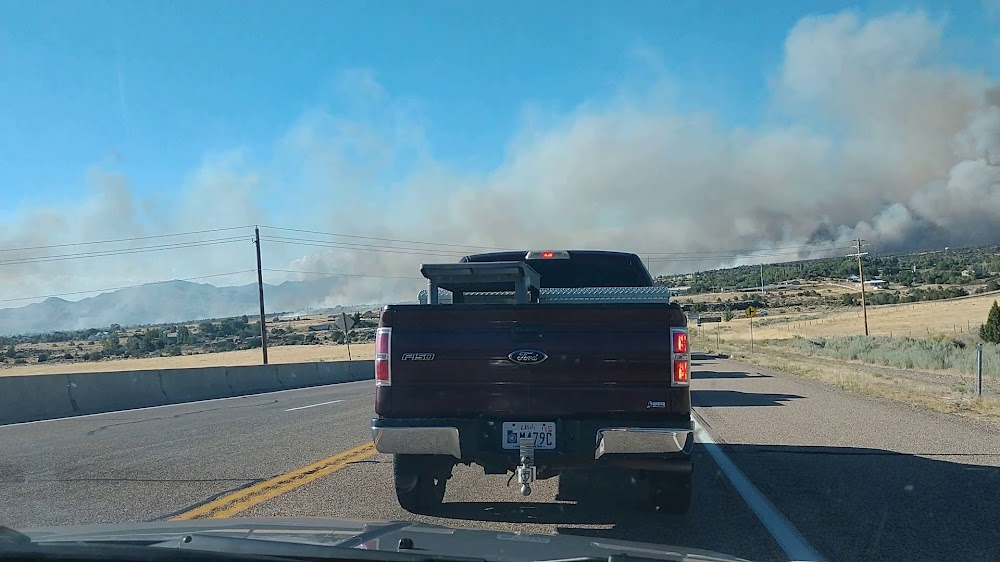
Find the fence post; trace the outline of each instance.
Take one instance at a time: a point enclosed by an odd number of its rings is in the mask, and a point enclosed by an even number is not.
[[[983,347],[983,343],[978,343],[976,349],[976,380],[977,396],[982,397],[982,367]]]

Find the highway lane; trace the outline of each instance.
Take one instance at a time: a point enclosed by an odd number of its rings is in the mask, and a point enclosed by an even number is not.
[[[775,371],[755,368],[728,361],[696,361],[693,399],[696,410],[716,439],[724,440],[727,454],[804,534],[813,546],[837,560],[1000,560],[1000,432],[996,426],[879,399],[851,394]]]
[[[370,440],[368,424],[358,416],[372,407],[372,382],[365,381],[350,383],[64,419],[0,426],[0,522],[11,526],[138,521],[152,520],[185,510],[212,497],[294,469]],[[336,400],[343,401],[297,410],[287,410]]]
[[[720,360],[696,359],[693,396],[700,419],[732,461],[806,539],[830,560],[963,559],[1000,560],[1000,508],[993,498],[1000,497],[1000,436],[994,427],[847,393],[785,375]],[[0,428],[0,521],[16,526],[67,523],[133,521],[169,518],[216,498],[369,442],[372,384],[368,381],[230,399]],[[633,509],[625,499],[624,483],[598,474],[589,479],[565,477],[538,483],[532,496],[523,501],[501,476],[483,476],[480,469],[460,467],[449,485],[445,506],[438,517],[414,516],[398,508],[391,489],[391,461],[386,455],[364,455],[355,461],[328,463],[329,473],[296,488],[279,482],[275,496],[245,509],[239,516],[306,515],[382,519],[417,519],[445,524],[644,540],[712,549],[756,560],[787,560],[777,542],[701,446],[696,448],[695,508],[687,517],[653,516]]]

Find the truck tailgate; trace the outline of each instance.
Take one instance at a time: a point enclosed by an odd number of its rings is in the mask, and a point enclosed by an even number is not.
[[[459,417],[500,415],[513,420],[549,419],[563,415],[662,414],[670,411],[671,327],[685,326],[686,319],[677,306],[664,303],[556,303],[519,305],[392,305],[383,313],[383,323],[391,328],[391,395],[375,408],[379,415],[415,417]],[[523,362],[535,355],[536,362]]]

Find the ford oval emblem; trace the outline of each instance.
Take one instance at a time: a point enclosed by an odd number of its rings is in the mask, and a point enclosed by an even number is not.
[[[539,350],[525,349],[517,350],[509,354],[508,359],[515,364],[528,365],[537,364],[544,361],[549,357],[545,353]]]

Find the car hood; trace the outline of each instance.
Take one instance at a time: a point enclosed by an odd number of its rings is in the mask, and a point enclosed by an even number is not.
[[[403,521],[374,521],[320,518],[232,518],[221,520],[214,519],[106,525],[83,525],[27,528],[17,529],[36,542],[65,542],[106,540],[157,541],[179,538],[191,534],[315,544],[337,547],[396,552],[401,539],[410,539],[413,553],[484,558],[493,561],[509,561],[513,562],[588,557],[604,557],[619,554],[674,561],[704,561],[733,562],[741,559],[710,551],[682,547],[570,535],[553,535],[451,527]]]

